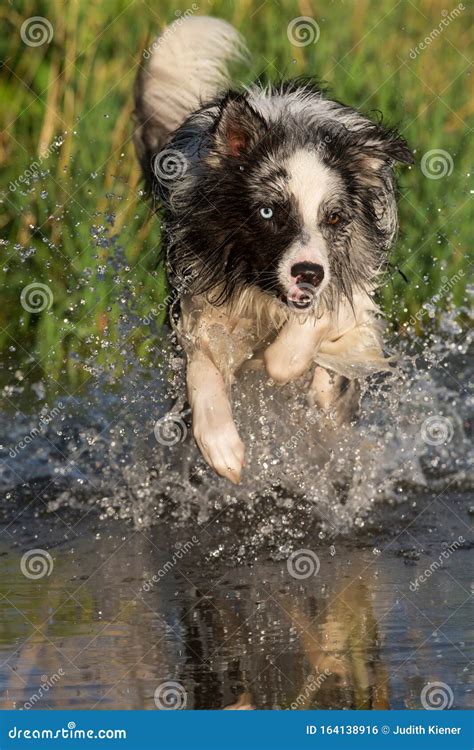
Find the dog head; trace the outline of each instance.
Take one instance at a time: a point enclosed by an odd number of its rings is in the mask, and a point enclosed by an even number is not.
[[[289,106],[272,109],[272,98],[266,98],[266,107],[259,107],[257,97],[231,93],[213,109],[213,125],[202,132],[200,153],[191,161],[187,179],[167,196],[175,228],[175,254],[176,261],[201,268],[197,278],[203,290],[218,289],[221,300],[251,284],[277,298],[295,313],[334,308],[342,296],[351,300],[355,291],[372,289],[397,229],[397,219],[393,170],[395,162],[412,163],[412,156],[404,140],[393,131],[371,121],[354,111],[332,102],[331,116],[318,115],[318,107]],[[180,144],[188,142],[183,134],[198,130],[192,119],[182,130]]]

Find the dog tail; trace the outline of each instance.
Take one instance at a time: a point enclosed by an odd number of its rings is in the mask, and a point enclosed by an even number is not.
[[[165,146],[170,136],[185,120],[189,115],[229,85],[228,63],[245,59],[247,55],[245,44],[241,36],[228,22],[212,17],[189,16],[175,20],[142,55],[148,60],[148,65],[140,69],[134,88],[135,108],[134,114],[135,126],[133,138],[137,154],[147,182],[149,178],[153,156]]]

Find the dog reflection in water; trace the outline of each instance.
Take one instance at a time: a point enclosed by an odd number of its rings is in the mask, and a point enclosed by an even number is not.
[[[224,710],[254,710],[255,706],[251,705],[251,697],[250,693],[245,692],[241,694],[236,702],[230,705],[225,707]]]
[[[377,622],[374,616],[371,603],[370,590],[362,581],[358,580],[335,596],[327,610],[322,625],[313,625],[309,617],[290,601],[285,605],[294,626],[298,630],[305,654],[312,668],[312,674],[291,704],[291,708],[309,709],[314,708],[389,709],[388,688],[388,674],[380,658],[380,641]]]
[[[290,595],[274,595],[293,633],[298,634],[303,660],[299,656],[291,658],[298,681],[291,690],[285,690],[286,705],[282,705],[281,697],[271,685],[272,680],[266,669],[255,678],[257,669],[254,658],[247,669],[246,657],[233,663],[240,686],[235,692],[236,700],[230,705],[225,706],[225,710],[252,710],[258,708],[258,695],[262,693],[262,684],[266,693],[275,693],[269,697],[276,707],[293,710],[302,709],[389,709],[388,673],[380,658],[380,639],[377,622],[372,609],[371,589],[360,576],[349,585],[345,582],[331,594],[330,603],[326,606],[319,600],[318,604],[322,609],[321,616],[303,611],[300,600]],[[245,637],[236,617],[225,611],[223,603],[219,601],[218,608],[226,622],[226,631],[235,632],[236,641]],[[267,654],[267,664],[275,667],[280,672],[278,661],[285,655],[277,652],[278,656],[274,659]],[[311,607],[316,601],[308,587],[305,599]],[[310,668],[308,676],[301,678],[305,667],[301,661],[307,663]],[[284,677],[290,678],[287,672]]]

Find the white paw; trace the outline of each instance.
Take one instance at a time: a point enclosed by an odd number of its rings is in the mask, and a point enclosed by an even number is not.
[[[193,422],[193,433],[197,444],[205,460],[216,473],[236,484],[240,482],[244,460],[245,448],[239,436],[233,420],[229,419],[216,422],[209,414],[207,419],[196,417]]]

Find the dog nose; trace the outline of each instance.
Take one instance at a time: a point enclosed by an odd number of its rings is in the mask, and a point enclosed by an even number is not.
[[[296,280],[296,284],[307,284],[316,287],[320,285],[324,278],[324,269],[321,265],[308,262],[301,262],[294,264],[291,268],[291,274]]]

